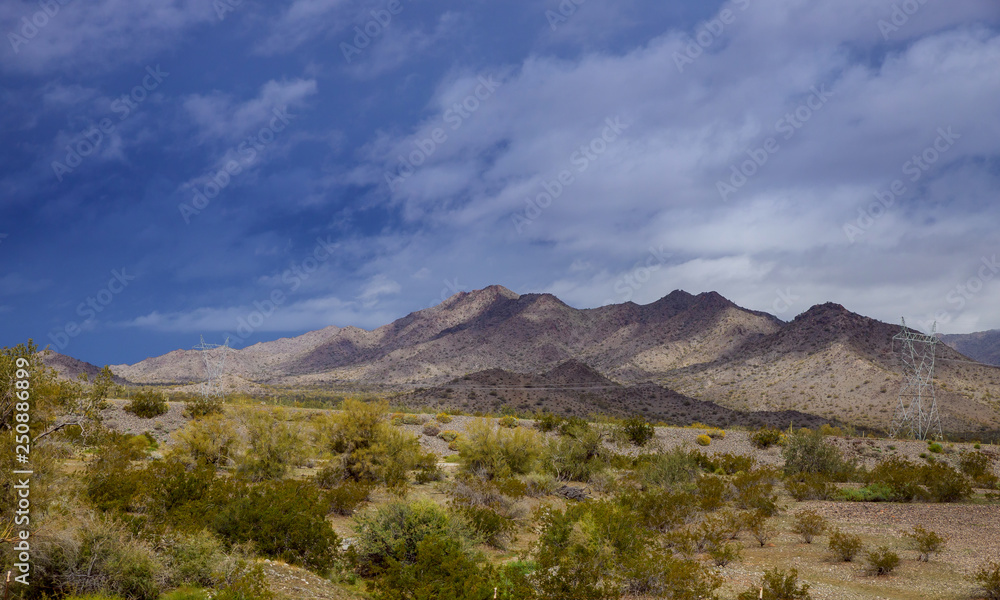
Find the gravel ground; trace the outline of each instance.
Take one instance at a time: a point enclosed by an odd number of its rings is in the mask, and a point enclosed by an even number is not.
[[[115,399],[109,401],[110,407],[102,411],[102,415],[105,425],[117,431],[133,435],[140,435],[146,432],[152,434],[161,445],[169,441],[169,434],[185,425],[189,420],[184,414],[185,404],[180,402],[168,402],[168,412],[163,415],[149,419],[138,417],[124,410],[123,407],[127,404],[127,400]]]

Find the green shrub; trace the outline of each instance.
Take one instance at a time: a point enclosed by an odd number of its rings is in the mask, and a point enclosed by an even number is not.
[[[168,412],[169,408],[165,396],[161,391],[155,390],[141,390],[131,397],[130,402],[123,407],[124,410],[133,414],[139,417],[148,419],[163,415]]]
[[[697,488],[696,493],[699,506],[702,511],[714,511],[722,507],[725,502],[725,495],[728,490],[728,483],[719,477],[714,475],[707,475],[698,479],[696,484]]]
[[[708,553],[714,564],[720,567],[724,567],[733,562],[740,560],[742,554],[739,545],[730,543],[716,544],[710,549]]]
[[[545,466],[557,479],[584,482],[590,481],[608,467],[608,454],[604,447],[601,434],[584,422],[585,427],[571,428],[569,433],[549,443]]]
[[[205,529],[192,534],[186,535],[182,534],[166,540],[166,555],[171,575],[171,583],[176,586],[212,587],[217,581],[216,570],[225,557],[221,542]]]
[[[396,554],[389,558],[372,585],[375,600],[428,600],[432,599],[451,600],[482,600],[492,597],[493,587],[491,583],[492,570],[483,558],[469,552],[462,543],[441,533],[431,533],[417,542],[411,555],[406,548],[400,547]]]
[[[436,481],[440,481],[443,477],[443,473],[438,464],[438,456],[432,452],[428,452],[418,455],[413,466],[415,473],[414,479],[417,484],[424,484]]]
[[[767,543],[776,533],[773,527],[769,524],[767,512],[757,511],[748,515],[746,523],[748,530],[756,541],[758,542],[760,547],[764,547]]]
[[[237,554],[237,556],[231,557],[222,565],[221,581],[214,595],[212,596],[213,600],[273,600],[275,595],[268,584],[267,577],[261,565],[255,562],[249,556]]]
[[[887,546],[882,546],[866,553],[866,558],[868,565],[868,573],[875,576],[880,576],[890,574],[899,564],[900,560],[897,554],[889,549]]]
[[[1000,562],[992,562],[980,567],[973,576],[973,580],[979,584],[981,588],[981,592],[986,600],[1000,600]]]
[[[638,568],[642,562],[648,567],[653,563],[645,554],[650,547],[650,537],[638,524],[635,513],[618,504],[602,500],[575,504],[564,510],[544,509],[539,515],[541,533],[532,550],[538,565],[532,579],[541,597],[546,599],[567,598],[591,600],[620,597],[626,578],[638,580],[642,578]]]
[[[590,423],[580,417],[573,416],[562,420],[559,425],[559,431],[560,435],[575,438],[591,435],[594,430]]]
[[[750,471],[756,466],[757,462],[756,458],[746,455],[741,455],[729,453],[723,453],[712,456],[713,470],[720,469],[726,474],[731,475],[741,471]]]
[[[436,415],[435,420],[442,424],[446,424],[452,422],[452,417],[445,412],[441,412]]]
[[[993,459],[988,455],[982,452],[964,452],[961,456],[959,462],[959,466],[962,472],[971,478],[978,486],[983,488],[994,489],[998,487],[998,478],[992,471],[992,465]]]
[[[876,483],[880,484],[891,491],[889,495],[889,500],[899,502],[909,502],[915,499],[926,497],[926,492],[921,486],[924,472],[921,467],[897,456],[893,456],[882,461],[871,470],[867,478],[868,487]]]
[[[775,484],[778,480],[777,472],[770,468],[760,468],[749,471],[739,472],[730,479],[732,498],[736,507],[745,510],[762,512],[770,516],[777,514],[777,497],[774,491]]]
[[[875,482],[857,489],[847,488],[842,489],[837,492],[842,500],[860,502],[887,502],[894,501],[896,494],[893,488],[882,483]]]
[[[358,482],[351,480],[344,480],[339,485],[327,489],[327,497],[330,503],[330,510],[332,513],[344,516],[349,516],[354,514],[360,505],[369,500],[372,487],[370,483],[364,482]]]
[[[642,486],[675,487],[694,482],[702,470],[699,461],[699,453],[687,451],[679,447],[643,457],[636,470],[636,474]]]
[[[738,600],[810,600],[811,596],[808,591],[810,586],[806,584],[798,585],[798,574],[796,569],[791,569],[787,572],[775,568],[765,572],[761,582],[757,585],[752,586],[738,596]]]
[[[824,532],[827,526],[826,520],[820,515],[814,511],[810,510],[804,510],[796,513],[792,531],[800,535],[806,544],[811,544],[813,538],[818,535]]]
[[[223,401],[221,397],[217,396],[197,395],[185,401],[185,414],[190,417],[195,419],[223,412]]]
[[[416,562],[419,542],[430,536],[458,539],[466,546],[471,535],[465,529],[451,519],[443,509],[431,501],[424,500],[408,503],[394,502],[371,508],[354,515],[356,535],[355,545],[357,569],[364,576],[372,576],[390,564],[390,559],[401,563],[412,564]]]
[[[939,443],[933,442],[928,444],[928,450],[933,453],[941,453],[943,450],[943,446]]]
[[[186,586],[182,586],[161,596],[159,600],[211,600],[212,596],[204,589]]]
[[[789,437],[785,446],[782,451],[782,455],[785,461],[784,468],[785,475],[814,474],[821,474],[839,480],[844,480],[853,468],[845,462],[840,451],[837,447],[826,441],[825,436],[819,431],[801,430]]]
[[[151,524],[161,525],[165,524],[185,531],[192,531],[205,526],[215,500],[213,493],[215,481],[215,467],[202,464],[191,467],[173,457],[166,460],[153,462],[137,473],[139,484],[137,500],[139,510]]]
[[[96,449],[94,458],[88,462],[83,479],[85,493],[90,502],[100,510],[126,512],[133,506],[140,489],[140,479],[137,468],[133,466],[133,462],[145,456],[145,443],[140,444],[129,436],[112,432],[103,437]]]
[[[709,446],[711,443],[711,439],[708,435],[702,434],[696,437],[696,441],[699,446]]]
[[[463,474],[458,476],[448,490],[451,500],[449,504],[452,511],[476,534],[479,539],[496,548],[503,549],[513,540],[518,519],[523,516],[515,500],[525,494],[527,486],[517,479],[491,480],[467,474]]]
[[[642,447],[655,437],[655,431],[654,426],[640,416],[631,416],[624,420],[620,426],[622,435],[633,444],[638,447]]]
[[[459,433],[451,430],[446,430],[439,433],[438,437],[444,441],[449,443],[455,441],[459,437]]]
[[[828,542],[829,549],[833,552],[838,559],[844,562],[851,562],[860,551],[862,547],[862,542],[859,536],[842,532],[838,528],[830,534]]]
[[[304,566],[322,573],[326,572],[333,566],[340,540],[326,520],[330,504],[324,492],[310,482],[296,481],[265,482],[252,485],[238,481],[230,481],[220,485],[219,500],[222,505],[212,519],[212,529],[229,544],[253,542],[261,554]]]
[[[778,430],[773,428],[762,428],[750,435],[750,440],[753,445],[760,449],[765,449],[771,446],[779,443],[782,437],[782,433]]]
[[[425,423],[427,419],[422,415],[410,413],[403,414],[403,423],[407,425],[421,425]]]
[[[915,548],[919,554],[919,561],[928,562],[931,555],[939,553],[943,550],[946,540],[933,531],[927,530],[920,526],[915,526],[913,531],[907,534],[913,543]]]
[[[931,500],[938,502],[958,502],[969,498],[972,494],[973,489],[970,481],[963,475],[950,466],[943,464],[924,465],[921,471],[922,480]]]
[[[559,428],[564,421],[564,419],[550,412],[545,411],[535,415],[535,427],[543,432],[550,432]]]
[[[796,501],[819,500],[828,500],[833,498],[837,493],[837,488],[829,481],[825,475],[817,473],[805,473],[787,478],[785,482],[786,489],[789,493]]]
[[[620,494],[617,500],[623,506],[628,508],[636,515],[641,525],[652,531],[664,533],[671,531],[692,520],[698,508],[695,496],[685,491],[679,491],[675,492],[657,488],[652,488],[645,490],[639,490],[629,489]]]
[[[509,542],[513,541],[517,525],[515,519],[491,507],[486,506],[466,505],[459,504],[454,506],[455,511],[476,535],[480,539],[487,544],[498,549],[506,549]]]

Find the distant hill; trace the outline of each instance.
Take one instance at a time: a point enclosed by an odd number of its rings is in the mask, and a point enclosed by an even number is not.
[[[622,417],[635,414],[643,416],[653,422],[665,422],[677,425],[700,423],[722,427],[742,426],[756,428],[767,426],[785,428],[792,424],[796,427],[818,427],[824,424],[837,425],[832,420],[796,411],[768,411],[750,412],[736,411],[709,401],[701,401],[651,383],[624,385],[611,381],[584,363],[574,360],[569,360],[542,374],[514,373],[500,369],[485,370],[430,388],[423,388],[394,398],[394,402],[408,407],[498,414],[505,408],[511,408],[526,415],[545,410],[559,415],[587,417],[595,413]]]
[[[92,381],[101,372],[101,367],[49,350],[43,350],[38,353],[41,362],[47,366],[55,370],[57,376],[66,379],[77,380],[80,374],[87,374],[88,380]],[[114,378],[115,383],[122,384],[128,383],[125,379],[117,375]]]
[[[438,305],[411,314],[372,331],[335,326],[230,352],[227,373],[252,382],[295,387],[336,384],[374,385],[399,392],[453,388],[467,376],[530,381],[535,376],[570,387],[603,380],[635,392],[645,383],[666,391],[647,390],[669,412],[671,393],[744,413],[793,411],[875,428],[887,428],[896,406],[901,374],[891,343],[900,326],[875,321],[832,303],[814,306],[787,324],[769,314],[741,308],[714,291],[695,295],[678,290],[648,305],[625,303],[590,309],[574,309],[550,294],[518,294],[499,285],[457,294]],[[939,402],[946,428],[965,431],[1000,427],[1000,370],[977,364],[950,347],[940,347],[937,377]],[[135,364],[112,366],[115,373],[137,383],[194,383],[206,377],[200,352],[180,350]],[[653,399],[643,403],[610,388],[558,398],[573,412],[585,411],[584,403],[613,413],[620,402],[643,414],[654,414]],[[530,403],[556,402],[554,392],[544,400],[532,393]],[[425,394],[413,400],[431,401]]]
[[[940,336],[945,343],[959,352],[977,361],[991,365],[1000,366],[1000,330],[991,330],[987,331],[968,334],[953,334]]]

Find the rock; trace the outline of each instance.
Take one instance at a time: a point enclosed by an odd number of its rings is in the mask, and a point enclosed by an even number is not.
[[[556,490],[556,494],[557,494],[571,500],[580,501],[586,500],[588,497],[587,489],[566,485],[564,485]]]

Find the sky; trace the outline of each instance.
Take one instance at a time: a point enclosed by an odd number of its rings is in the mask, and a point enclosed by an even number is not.
[[[0,8],[0,347],[28,340],[98,365],[128,363],[207,341],[239,347],[334,325],[374,328],[461,292],[499,283],[519,293],[549,292],[576,308],[655,300],[676,289],[718,292],[740,305],[787,319],[829,300],[870,317],[953,334],[1000,328],[1000,5],[995,0],[469,1],[423,0],[9,0]]]

